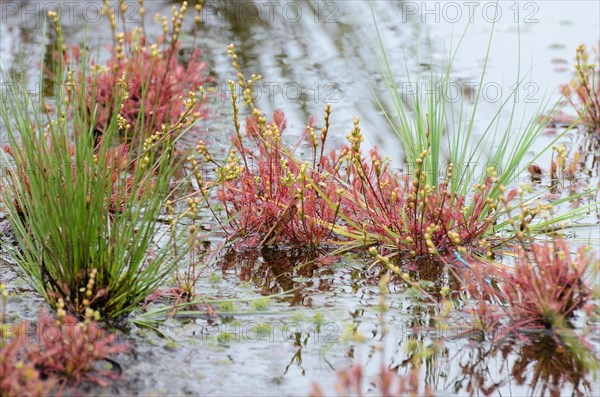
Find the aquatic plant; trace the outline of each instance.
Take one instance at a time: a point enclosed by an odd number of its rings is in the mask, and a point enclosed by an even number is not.
[[[600,69],[596,63],[590,63],[590,54],[584,45],[579,45],[576,50],[576,78],[568,84],[562,85],[560,88],[563,95],[578,115],[588,132],[596,135],[600,135]],[[596,49],[596,61],[600,60],[600,41]]]
[[[467,293],[464,311],[471,314],[470,331],[480,331],[483,337],[489,337],[496,342],[508,337],[523,339],[526,343],[542,331],[552,336],[562,346],[569,349],[581,360],[589,364],[588,354],[582,354],[589,350],[589,343],[573,329],[572,319],[579,310],[589,314],[594,311],[593,288],[598,288],[592,281],[598,274],[600,263],[589,247],[579,247],[575,256],[571,254],[569,244],[561,237],[557,237],[552,240],[540,243],[526,237],[519,243],[514,265],[510,267],[482,262],[466,262],[461,273],[463,288]]]
[[[381,37],[378,58],[395,114],[391,114],[381,105],[390,125],[399,138],[405,153],[408,172],[404,174],[390,172],[389,163],[374,149],[367,157],[361,153],[361,143],[364,139],[357,118],[348,137],[349,147],[343,147],[339,157],[332,157],[334,168],[329,170],[337,185],[342,198],[341,205],[335,204],[341,222],[331,226],[336,234],[349,241],[344,248],[379,245],[382,252],[392,256],[402,252],[417,256],[439,253],[452,257],[457,253],[465,255],[482,254],[492,257],[500,246],[522,238],[525,230],[529,233],[542,229],[548,222],[532,223],[551,207],[523,195],[531,189],[508,188],[527,167],[526,154],[531,150],[546,124],[533,119],[526,124],[516,125],[515,112],[517,101],[512,95],[502,103],[493,118],[475,140],[475,120],[482,90],[477,93],[473,104],[461,103],[458,112],[446,93],[431,89],[424,95],[419,88],[413,93],[407,106],[404,93],[399,91]],[[438,76],[430,75],[429,87],[448,87],[451,80],[450,73],[454,52],[450,57],[445,71]],[[519,219],[512,217],[510,211],[517,197],[523,213]],[[510,114],[507,125],[499,129],[499,115],[508,110]],[[419,75],[409,78],[417,87],[423,87]],[[585,209],[569,212],[567,219],[573,219]],[[446,165],[442,164],[442,153],[446,148],[448,155]],[[539,152],[545,152],[561,135]],[[487,57],[480,80],[486,73]],[[513,101],[511,110],[507,105],[512,97]],[[312,183],[313,188],[319,190],[319,184]],[[483,168],[479,174],[477,165],[482,164]],[[539,108],[544,108],[548,103],[543,101]],[[485,147],[495,148],[488,152]]]
[[[290,149],[284,146],[283,137],[286,127],[286,121],[283,112],[276,110],[270,123],[255,105],[252,98],[252,86],[261,76],[253,76],[246,81],[238,63],[234,48],[230,44],[229,51],[233,59],[233,65],[238,71],[238,84],[243,88],[243,102],[249,105],[252,113],[246,120],[245,136],[242,135],[239,119],[238,97],[234,89],[234,82],[230,81],[235,132],[232,138],[233,148],[225,164],[218,168],[216,186],[218,198],[224,205],[231,230],[230,237],[241,237],[243,245],[248,247],[269,246],[280,244],[301,246],[313,251],[332,235],[331,225],[335,224],[338,212],[335,205],[329,206],[334,201],[339,209],[341,199],[336,191],[337,185],[321,171],[327,169],[331,161],[323,151],[328,131],[330,112],[329,105],[325,111],[325,125],[318,137],[314,129],[314,120],[310,121],[297,144]],[[295,150],[304,143],[311,149],[311,160],[302,162],[295,154]],[[212,159],[203,148],[204,159]],[[321,185],[317,191],[312,184]],[[202,186],[204,182],[198,179],[198,185]]]
[[[88,308],[100,311],[103,316],[113,318],[133,310],[172,270],[174,264],[169,262],[170,247],[157,245],[155,240],[160,227],[156,221],[169,195],[169,185],[177,164],[173,147],[175,139],[195,121],[192,113],[198,99],[192,92],[184,101],[187,110],[176,121],[153,132],[150,136],[135,140],[142,131],[133,130],[123,117],[115,111],[108,122],[100,141],[91,134],[97,124],[98,113],[88,111],[88,95],[86,88],[88,59],[83,59],[81,64],[63,75],[62,85],[67,89],[57,92],[55,112],[46,115],[32,103],[22,83],[2,92],[0,112],[8,134],[12,159],[5,164],[6,170],[0,183],[10,225],[16,236],[18,247],[9,247],[10,254],[24,272],[31,285],[54,307],[62,300],[69,311],[82,316]],[[139,144],[115,148],[114,141],[122,131]],[[121,81],[113,88],[117,99],[128,96],[127,85]],[[55,13],[52,17],[55,26],[61,26]]]
[[[393,105],[393,111],[386,110],[381,99],[377,98],[391,127],[398,137],[405,154],[408,167],[426,175],[419,184],[425,186],[451,209],[456,207],[477,228],[482,244],[488,245],[488,238],[501,232],[513,232],[498,206],[507,208],[514,204],[510,200],[516,196],[513,190],[506,191],[540,155],[553,146],[568,129],[559,134],[547,145],[536,149],[536,155],[532,160],[525,157],[533,148],[551,118],[556,112],[556,105],[548,111],[549,116],[542,120],[521,118],[516,115],[518,100],[514,92],[502,101],[490,121],[480,126],[475,122],[482,99],[482,88],[492,44],[493,30],[490,36],[478,87],[471,103],[463,99],[457,102],[445,90],[452,86],[451,72],[453,60],[459,50],[465,31],[458,44],[448,55],[447,63],[438,74],[432,71],[424,82],[419,73],[411,74],[406,66],[409,81],[417,89],[408,95],[400,90],[392,64],[388,59],[383,41],[375,23],[379,40],[379,51],[377,55],[388,93],[388,98]],[[548,107],[548,98],[539,103],[538,114]],[[520,86],[526,77],[518,74],[516,84]],[[540,229],[532,223],[531,230]],[[468,193],[475,186],[475,194]],[[447,154],[447,159],[443,160],[443,154]],[[431,87],[424,91],[423,86]]]
[[[408,167],[415,168],[419,157],[426,150],[428,155],[422,166],[427,176],[427,183],[435,189],[444,179],[444,166],[451,164],[454,168],[448,183],[449,191],[465,197],[473,184],[484,184],[490,174],[495,174],[495,181],[487,195],[494,201],[500,196],[499,186],[508,186],[525,171],[530,162],[526,160],[527,152],[532,149],[548,122],[547,118],[539,122],[535,117],[528,121],[523,117],[519,125],[515,114],[518,101],[514,91],[502,101],[490,121],[481,127],[475,123],[483,96],[482,89],[492,44],[493,30],[490,35],[477,90],[471,104],[463,98],[457,101],[448,91],[452,85],[451,68],[467,29],[463,33],[458,44],[447,57],[447,63],[437,75],[433,70],[425,81],[419,73],[409,74],[407,64],[408,81],[416,87],[415,92],[408,95],[400,90],[395,77],[395,71],[387,57],[386,50],[375,21],[379,44],[379,50],[376,55],[385,81],[389,99],[393,104],[393,113],[385,109],[380,99],[376,97],[392,129],[398,137],[405,154]],[[561,134],[548,145],[538,150],[533,162],[559,138]],[[538,114],[548,107],[548,98],[540,101]],[[465,206],[472,212],[477,203],[465,202]],[[500,125],[501,117],[504,113],[508,114],[506,125]],[[524,77],[518,74],[516,84],[520,86]],[[556,112],[556,106],[549,110],[550,116]],[[441,160],[445,151],[448,155],[446,161]],[[486,217],[485,211],[481,216]]]
[[[484,184],[473,186],[473,194],[468,198],[452,191],[449,186],[454,170],[452,163],[448,167],[446,179],[435,186],[429,184],[425,168],[429,153],[426,149],[417,157],[414,172],[408,175],[390,171],[390,160],[383,159],[376,149],[372,150],[369,159],[362,155],[361,144],[363,138],[357,117],[348,139],[351,147],[343,147],[335,172],[342,194],[340,216],[345,222],[333,227],[337,233],[350,240],[350,244],[356,246],[368,246],[376,243],[384,250],[392,254],[402,252],[417,256],[440,253],[453,255],[455,251],[465,252],[480,248],[485,236],[502,213],[503,203],[488,197],[496,176],[486,177]],[[507,195],[508,202],[518,193],[513,189]]]
[[[107,17],[111,33],[112,41],[107,60],[101,64],[90,58],[89,48],[76,45],[68,46],[63,42],[61,25],[56,24],[56,44],[52,49],[48,62],[44,84],[50,82],[56,87],[61,87],[60,80],[68,65],[73,62],[79,69],[86,68],[87,77],[83,80],[80,69],[78,79],[86,88],[87,113],[96,113],[96,123],[91,131],[97,139],[109,126],[114,114],[119,114],[123,121],[123,125],[128,125],[128,131],[122,131],[126,136],[133,131],[144,139],[163,126],[176,123],[185,112],[196,119],[206,116],[207,112],[204,108],[203,85],[211,80],[204,73],[206,64],[200,60],[200,49],[195,49],[186,57],[182,56],[180,34],[188,5],[184,1],[179,8],[173,7],[170,27],[167,16],[155,15],[155,22],[161,24],[163,34],[153,40],[146,32],[144,21],[144,2],[140,0],[138,10],[141,23],[136,27],[127,26],[125,18],[129,6],[123,0],[119,0],[120,13],[109,2],[105,0],[101,13]],[[183,98],[189,97],[189,92],[194,92],[199,98],[189,112]],[[199,28],[202,5],[197,3],[194,32]],[[122,97],[120,92],[113,90],[118,84],[127,87],[127,95]],[[122,26],[122,31],[118,32],[118,26]],[[54,19],[56,13],[51,12]],[[123,19],[118,20],[117,14]]]
[[[155,22],[161,21],[163,34],[152,44],[145,31],[144,24],[134,29],[128,29],[125,24],[125,12],[118,13],[123,17],[123,32],[117,32],[118,21],[114,10],[106,0],[103,12],[109,20],[113,41],[110,57],[104,66],[91,64],[91,69],[97,72],[86,79],[86,88],[88,112],[98,112],[94,134],[101,135],[109,126],[113,113],[117,112],[127,125],[140,136],[147,137],[164,126],[176,123],[185,112],[196,118],[204,117],[206,113],[200,92],[209,79],[204,73],[205,63],[200,60],[200,51],[195,48],[185,62],[180,55],[181,49],[179,38],[188,5],[184,1],[179,8],[173,7],[170,28],[166,16],[156,16]],[[189,110],[182,99],[189,96],[190,91],[197,93],[199,99]],[[117,92],[113,89],[118,83],[127,87],[127,95],[125,99],[116,99]],[[72,53],[75,62],[80,63],[81,49],[74,47]],[[198,23],[201,4],[196,6],[196,29]],[[126,3],[120,0],[121,9]],[[143,0],[139,8],[143,10]],[[114,107],[118,101],[120,107]],[[140,17],[144,17],[142,11]]]
[[[502,283],[500,297],[505,301],[507,313],[512,320],[509,329],[518,332],[522,330],[568,328],[568,320],[572,318],[576,311],[583,308],[592,298],[592,288],[588,280],[592,280],[597,275],[600,263],[588,247],[580,247],[573,258],[571,254],[569,245],[565,240],[558,238],[549,242],[533,244],[528,250],[520,250],[513,270],[502,269],[501,276]]]
[[[22,322],[15,325],[6,323],[8,292],[4,284],[0,284],[0,300],[1,304],[0,311],[0,395],[9,397],[26,395],[31,396],[44,396],[50,394],[57,381],[51,379],[47,380],[41,378],[40,374],[35,365],[35,361],[29,360],[24,360],[25,356],[25,347],[27,344],[27,322]]]
[[[56,318],[41,310],[38,322],[32,330],[28,322],[10,324],[5,322],[6,312],[4,306],[0,323],[0,394],[4,396],[31,395],[38,396],[61,393],[65,386],[75,387],[85,381],[105,386],[107,381],[116,379],[120,376],[119,372],[100,368],[97,364],[116,354],[127,350],[126,346],[115,343],[115,335],[105,332],[94,320],[97,314],[89,309],[83,322],[78,322],[76,318],[67,314],[62,307],[58,309]],[[0,286],[4,305],[8,297],[5,286]],[[33,334],[35,339],[29,338]]]
[[[0,336],[4,342],[0,343],[0,394],[8,396],[26,395],[31,396],[42,396],[57,393],[66,386],[76,387],[83,382],[95,383],[105,387],[108,380],[114,380],[120,377],[120,372],[98,368],[97,364],[114,355],[127,350],[126,346],[114,344],[114,335],[104,333],[96,323],[81,324],[72,316],[67,316],[59,325],[53,316],[41,313],[36,329],[40,340],[32,341],[28,338],[29,323],[23,322],[10,326],[15,332],[7,337],[0,329]],[[4,329],[9,328],[4,323]]]
[[[290,148],[283,145],[282,135],[285,129],[284,114],[276,110],[270,123],[253,102],[252,86],[261,77],[255,76],[245,80],[233,48],[229,47],[243,93],[243,102],[251,107],[252,115],[246,119],[246,137],[242,136],[239,120],[238,98],[231,81],[232,93],[233,120],[236,133],[232,138],[234,147],[224,165],[216,164],[201,141],[197,148],[199,161],[212,163],[218,167],[217,195],[224,205],[233,236],[244,237],[245,246],[268,246],[276,243],[307,247],[314,251],[324,241],[342,243],[348,248],[378,243],[397,252],[405,251],[417,256],[440,251],[451,254],[456,250],[479,248],[484,235],[489,234],[491,227],[503,213],[497,196],[495,200],[487,197],[496,186],[498,178],[494,170],[490,170],[483,184],[474,185],[474,195],[467,197],[451,190],[451,183],[454,173],[453,164],[449,165],[446,180],[434,186],[430,184],[425,164],[430,156],[430,144],[417,158],[413,174],[403,175],[389,171],[389,160],[383,160],[377,151],[373,149],[369,160],[362,155],[361,143],[364,139],[357,119],[348,137],[349,145],[326,155],[324,148],[329,127],[330,107],[326,107],[323,127],[319,136],[315,133],[313,121],[309,122],[299,142]],[[203,180],[198,168],[198,160],[192,158],[192,164],[200,192],[206,199],[206,190],[214,185]],[[294,151],[303,144],[311,150],[307,161],[300,160]],[[516,194],[516,190],[511,190],[506,197],[509,202]]]
[[[42,375],[66,385],[76,386],[83,382],[91,382],[103,386],[107,386],[107,381],[117,379],[121,374],[109,369],[98,369],[96,364],[115,354],[127,351],[129,349],[124,345],[115,344],[115,335],[104,332],[98,323],[93,322],[95,315],[89,311],[83,322],[79,322],[73,315],[67,315],[65,310],[57,309],[57,319],[42,312],[37,327],[41,332],[39,341],[28,348],[28,356],[40,358],[36,365]]]
[[[8,324],[2,324],[2,328],[0,328],[0,395],[9,397],[16,396],[37,396],[41,397],[51,394],[56,385],[56,380],[52,379],[43,379],[36,367],[36,361],[27,359],[25,351],[26,341],[27,324],[23,322],[14,326],[14,330],[7,336]]]

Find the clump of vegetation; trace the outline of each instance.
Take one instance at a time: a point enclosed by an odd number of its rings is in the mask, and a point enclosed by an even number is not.
[[[380,49],[378,60],[393,108],[390,112],[382,103],[381,108],[399,139],[406,158],[405,162],[410,172],[407,178],[394,181],[386,174],[383,179],[376,173],[385,169],[378,155],[372,155],[372,180],[366,181],[362,175],[369,175],[362,165],[364,160],[354,160],[355,168],[364,168],[352,172],[364,181],[362,189],[350,188],[352,197],[351,203],[367,215],[364,230],[375,224],[372,236],[364,235],[396,246],[399,251],[412,251],[416,254],[481,253],[493,256],[493,251],[523,232],[525,225],[509,214],[518,190],[512,188],[514,183],[527,169],[528,165],[556,143],[562,134],[558,135],[551,143],[541,148],[533,159],[527,159],[527,153],[531,151],[548,123],[548,117],[540,123],[534,119],[518,124],[516,115],[517,99],[513,94],[504,100],[488,123],[475,122],[483,95],[481,89],[488,63],[486,56],[481,74],[479,87],[472,102],[460,101],[458,106],[444,90],[451,85],[451,67],[458,48],[449,54],[447,65],[438,73],[432,71],[424,83],[420,75],[409,76],[417,90],[408,95],[399,89],[392,66],[387,57],[383,41],[379,38]],[[529,233],[541,230],[544,223],[532,223],[533,218],[541,214],[531,209],[525,216]],[[519,194],[520,203],[532,202],[531,198]],[[547,99],[540,102],[538,113],[548,106]],[[509,233],[512,237],[498,239],[501,235]],[[361,224],[351,225],[360,230]],[[522,76],[518,76],[517,83],[521,83]],[[554,107],[549,113],[556,113]],[[379,193],[387,190],[384,196]],[[433,88],[424,90],[425,86]]]
[[[56,93],[56,109],[52,115],[43,114],[30,100],[23,88],[14,87],[2,93],[0,112],[8,133],[12,160],[5,165],[7,171],[0,183],[10,225],[18,242],[18,247],[9,247],[10,253],[35,289],[55,308],[62,299],[67,310],[81,316],[89,309],[98,310],[104,317],[113,318],[131,311],[150,294],[173,269],[173,263],[169,261],[170,248],[155,242],[160,226],[156,221],[170,194],[169,186],[178,162],[174,154],[174,140],[196,120],[193,113],[198,101],[193,91],[183,102],[186,110],[177,119],[146,136],[141,129],[132,127],[118,111],[113,112],[105,123],[102,139],[97,140],[92,133],[98,124],[99,112],[89,112],[89,97],[85,82],[94,81],[98,74],[87,75],[88,58],[82,57],[79,66],[71,65],[72,69],[61,75],[64,65],[56,64],[54,76],[62,76],[61,85],[67,89]],[[113,88],[114,110],[123,109],[122,99],[130,95],[128,84],[121,79]],[[126,146],[115,146],[114,142],[123,131],[137,143]],[[54,13],[52,17],[60,37],[60,22]],[[143,93],[149,85],[143,84]]]
[[[85,46],[72,45],[69,50],[63,42],[61,25],[56,24],[57,36],[55,49],[49,58],[55,64],[45,70],[48,79],[43,82],[51,81],[54,87],[62,87],[61,80],[66,67],[73,63],[79,69],[86,68],[87,78],[82,78],[80,69],[78,81],[86,86],[88,113],[96,113],[96,123],[92,131],[95,137],[100,137],[109,125],[113,115],[117,112],[124,121],[124,126],[132,130],[139,130],[141,136],[147,137],[164,125],[174,124],[187,110],[182,99],[188,96],[190,91],[196,93],[202,100],[203,85],[211,79],[203,74],[206,64],[200,60],[200,52],[197,48],[185,59],[181,54],[180,34],[188,5],[184,1],[179,8],[173,6],[170,27],[167,16],[155,15],[155,23],[161,23],[163,34],[153,40],[146,32],[144,22],[145,12],[143,0],[139,1],[139,9],[140,25],[132,28],[126,25],[126,18],[128,6],[124,0],[119,0],[119,10],[115,10],[108,0],[104,0],[104,6],[100,12],[107,17],[111,33],[112,43],[106,64],[100,65],[90,58],[89,49]],[[203,101],[197,101],[190,113],[195,118],[205,117],[206,111],[203,107]],[[196,10],[194,33],[199,28],[202,5],[198,3]],[[116,85],[124,85],[127,89],[127,96],[121,98],[121,93],[114,90]],[[52,20],[56,20],[57,14],[50,10],[49,15]],[[122,31],[118,31],[118,27],[122,27]]]
[[[552,329],[568,327],[568,322],[574,315],[576,311],[582,309],[593,297],[590,283],[586,280],[593,280],[598,273],[598,267],[600,263],[588,247],[580,247],[573,258],[571,254],[569,244],[561,239],[555,239],[550,242],[532,245],[527,251],[521,249],[513,270],[503,269],[501,275],[502,284],[500,297],[504,299],[507,305],[507,312],[511,320],[511,328],[516,330],[533,329]]]
[[[43,396],[50,395],[53,391],[57,383],[55,379],[43,379],[40,373],[36,367],[36,361],[28,357],[26,346],[27,346],[26,337],[27,327],[27,323],[21,323],[14,326],[9,334],[8,330],[10,325],[2,323],[2,328],[0,328],[0,395],[9,397],[16,396]]]
[[[468,263],[463,276],[464,287],[475,305],[464,309],[472,314],[476,328],[488,335],[494,335],[494,341],[509,335],[527,340],[527,335],[535,335],[537,331],[547,331],[559,341],[576,349],[587,346],[587,342],[572,332],[571,320],[578,311],[583,309],[586,313],[591,314],[595,305],[592,300],[594,296],[593,288],[597,288],[592,281],[597,275],[600,263],[588,247],[580,247],[574,257],[571,253],[569,244],[563,239],[558,237],[550,241],[539,243],[523,244],[517,254],[514,267],[496,266],[483,263]]]
[[[378,244],[386,254],[395,255],[401,252],[417,256],[441,253],[445,255],[481,253],[493,256],[492,249],[502,245],[489,242],[501,230],[515,232],[505,218],[509,212],[512,200],[517,196],[517,189],[505,190],[504,185],[521,172],[518,166],[542,129],[537,123],[531,123],[520,141],[512,149],[510,137],[511,125],[507,126],[503,136],[498,140],[487,137],[493,127],[489,126],[477,147],[495,141],[499,146],[498,152],[486,158],[489,165],[481,176],[450,161],[444,175],[440,176],[438,168],[442,143],[442,132],[446,127],[445,108],[437,107],[434,96],[428,98],[432,114],[410,126],[406,109],[399,107],[400,117],[404,121],[399,129],[403,144],[414,167],[408,175],[392,172],[388,162],[374,149],[368,158],[362,154],[361,144],[364,139],[357,119],[348,137],[349,145],[326,155],[324,148],[329,127],[330,109],[327,105],[322,132],[318,136],[311,121],[297,144],[291,148],[284,146],[282,136],[285,126],[283,113],[276,111],[270,123],[255,105],[252,96],[252,85],[261,78],[255,75],[246,80],[231,45],[230,51],[243,95],[242,102],[250,108],[251,114],[246,121],[246,135],[242,134],[239,119],[238,97],[231,81],[234,133],[232,138],[233,149],[223,166],[215,162],[202,141],[196,147],[202,162],[217,165],[217,181],[213,183],[203,180],[195,157],[191,159],[200,194],[206,199],[211,188],[216,187],[218,198],[224,205],[232,236],[242,237],[245,245],[251,247],[269,246],[276,243],[306,247],[314,251],[323,242],[343,244],[346,249]],[[469,145],[471,140],[458,134],[451,143],[452,160],[476,163],[482,155]],[[301,159],[294,152],[302,145],[310,149],[306,162]],[[420,97],[416,97],[415,106],[420,110]],[[511,159],[507,164],[503,159],[507,153]],[[435,122],[435,128],[424,127]]]
[[[488,197],[495,179],[495,175],[486,178],[484,184],[473,186],[473,195],[469,197],[453,192],[449,186],[454,170],[452,163],[448,167],[446,179],[434,186],[429,183],[425,165],[430,154],[427,148],[417,157],[413,175],[404,175],[390,171],[389,160],[382,159],[377,150],[372,150],[368,160],[361,153],[362,133],[356,118],[354,127],[348,137],[351,146],[342,148],[339,165],[344,165],[339,179],[342,194],[341,218],[346,222],[333,229],[357,246],[366,246],[377,244],[385,251],[394,253],[402,252],[417,256],[440,253],[453,255],[455,251],[465,252],[480,248],[484,235],[489,234],[491,227],[503,213],[502,209],[503,203]],[[506,201],[511,201],[516,195],[516,189],[507,194]]]
[[[206,112],[202,107],[203,103],[200,99],[189,110],[182,98],[188,97],[190,91],[198,93],[209,79],[204,74],[205,63],[200,60],[200,50],[194,49],[185,63],[179,55],[181,48],[179,38],[188,5],[185,1],[179,8],[173,7],[171,22],[169,27],[167,16],[156,16],[155,21],[162,24],[163,35],[158,37],[152,45],[143,25],[134,29],[128,29],[125,25],[125,12],[119,13],[123,19],[123,32],[117,32],[118,21],[114,9],[107,0],[103,11],[109,20],[113,41],[110,58],[105,66],[95,65],[90,66],[96,73],[86,79],[88,112],[98,112],[94,134],[101,135],[109,125],[114,113],[118,113],[126,125],[130,125],[133,130],[138,130],[140,136],[147,137],[164,125],[175,124],[185,113],[197,118],[205,116]],[[127,95],[125,99],[118,98],[119,93],[113,89],[118,85],[126,87]],[[81,51],[76,46],[73,54],[76,62],[81,63]],[[201,4],[196,5],[196,30],[200,21]],[[119,0],[121,10],[126,2]],[[140,17],[145,17],[142,10]],[[143,2],[139,5],[143,9]]]
[[[0,322],[0,394],[8,396],[28,395],[39,396],[60,393],[67,386],[75,387],[83,382],[92,382],[106,387],[108,380],[114,380],[121,376],[119,372],[100,368],[97,364],[114,355],[127,350],[126,346],[115,343],[115,336],[104,331],[95,321],[96,313],[90,310],[86,314],[84,319],[81,323],[73,316],[67,314],[63,307],[59,307],[56,318],[42,311],[34,330],[35,339],[30,339],[30,325],[26,322],[11,324],[5,323],[6,311],[5,305],[8,296],[5,286],[0,286],[3,301],[2,318]]]
[[[590,54],[584,45],[579,45],[576,50],[576,78],[568,84],[561,86],[562,93],[572,107],[580,118],[587,131],[596,135],[600,135],[600,69],[596,63],[590,63]],[[596,59],[600,61],[600,42],[596,50]]]
[[[252,86],[261,76],[253,76],[246,81],[239,65],[233,46],[229,46],[229,51],[233,58],[233,65],[238,71],[239,84],[243,90],[243,101],[251,108],[251,114],[246,120],[245,136],[242,134],[237,103],[238,97],[233,88],[235,82],[229,81],[232,88],[233,121],[236,133],[232,138],[233,148],[225,164],[217,169],[216,187],[218,198],[225,207],[232,237],[241,237],[243,245],[250,247],[270,246],[280,244],[306,247],[313,252],[332,235],[331,225],[335,224],[341,199],[336,190],[337,186],[323,170],[330,169],[331,159],[323,152],[328,132],[330,108],[326,107],[325,124],[318,137],[314,129],[314,120],[310,121],[299,142],[291,150],[284,146],[282,138],[287,125],[282,111],[275,111],[272,121],[268,122],[266,117],[254,104],[252,96]],[[303,142],[311,148],[312,162],[303,162],[293,153]],[[201,142],[197,150],[203,155],[203,161],[213,161]],[[206,184],[196,172],[198,185],[202,188]],[[312,184],[319,184],[319,189],[315,188]]]

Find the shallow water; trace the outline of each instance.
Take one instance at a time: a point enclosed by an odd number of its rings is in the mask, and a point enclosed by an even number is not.
[[[336,371],[356,362],[362,363],[368,376],[378,373],[380,362],[405,374],[409,355],[405,350],[409,334],[428,346],[446,332],[433,318],[436,310],[398,285],[388,299],[390,307],[385,319],[390,332],[382,341],[382,329],[377,314],[379,290],[363,269],[366,257],[346,256],[329,268],[292,270],[299,260],[282,251],[244,254],[227,253],[209,267],[197,287],[199,293],[216,298],[236,298],[235,315],[210,318],[168,320],[160,329],[174,339],[174,343],[141,328],[124,338],[132,345],[132,354],[118,356],[125,378],[106,390],[94,390],[89,393],[251,395],[308,395],[312,382],[317,380],[327,394],[332,394]],[[343,142],[355,116],[360,116],[365,137],[401,165],[401,149],[371,93],[371,89],[385,102],[385,89],[374,53],[376,39],[368,1],[283,1],[271,6],[265,2],[208,2],[202,15],[204,23],[198,38],[184,37],[184,43],[201,47],[218,95],[223,93],[227,80],[235,77],[225,45],[234,43],[245,72],[263,74],[258,104],[267,113],[279,107],[287,114],[289,139],[297,138],[312,115],[320,122],[325,103],[332,103],[331,149]],[[545,95],[557,99],[555,87],[571,79],[574,50],[579,43],[593,45],[600,27],[600,3],[588,1],[565,3],[549,1],[499,4],[502,14],[496,23],[485,82],[489,89],[480,106],[481,126],[492,118],[500,102],[507,99],[517,76],[520,56],[520,76],[532,71],[519,91],[517,113],[532,117]],[[580,371],[542,341],[530,347],[514,341],[500,347],[455,335],[425,362],[420,376],[441,395],[466,395],[470,385],[479,394],[488,388],[495,395],[539,395],[542,390],[531,386],[535,371],[548,365],[548,383],[557,375],[562,393],[570,395]],[[455,9],[441,3],[374,1],[373,6],[384,43],[400,84],[410,88],[404,69],[439,69],[451,41],[455,45],[469,20],[469,7],[460,2]],[[43,16],[54,2],[29,2],[19,3],[3,2],[0,29],[0,58],[7,67],[15,66],[19,46],[32,64],[42,40]],[[492,24],[493,3],[481,2],[483,11],[476,9],[453,66],[453,79],[461,89],[460,97],[469,95],[479,81]],[[225,153],[229,147],[230,117],[229,99],[214,94],[210,102],[211,117],[200,123],[211,151]],[[84,33],[83,6],[64,3],[65,8],[73,7],[64,28],[66,36],[81,41]],[[107,21],[95,22],[94,5],[88,11],[88,34],[92,45],[110,42]],[[24,318],[36,318],[30,308],[39,302],[31,292],[14,300],[9,308]],[[147,27],[155,12],[170,13],[171,1],[147,1]],[[431,266],[418,269],[420,278],[435,281],[446,278],[441,269]],[[24,288],[7,265],[2,263],[0,281],[10,281],[10,289]],[[579,229],[577,237],[598,247],[598,227]],[[266,305],[249,300],[295,288],[299,289]],[[572,131],[562,141],[577,148],[583,139]],[[354,325],[366,341],[359,343],[347,335]],[[592,181],[598,181],[598,162],[591,167]],[[551,134],[540,139],[541,148],[552,139]],[[31,72],[29,84],[35,89],[35,74]],[[596,214],[583,221],[598,223]],[[599,335],[591,335],[591,342],[600,343]],[[599,391],[596,384],[585,395]],[[134,1],[127,15],[138,6]],[[384,353],[374,348],[383,344]]]

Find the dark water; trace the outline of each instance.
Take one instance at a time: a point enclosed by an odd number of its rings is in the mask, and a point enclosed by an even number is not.
[[[331,395],[336,371],[356,362],[364,364],[367,377],[378,373],[380,362],[405,374],[412,355],[407,349],[409,337],[435,349],[433,354],[424,360],[420,377],[440,395],[490,394],[497,395],[540,395],[550,386],[568,396],[575,389],[590,395],[600,390],[590,377],[581,378],[582,371],[546,337],[528,345],[513,340],[504,343],[476,342],[454,333],[435,321],[436,308],[410,296],[405,289],[394,285],[385,319],[389,333],[384,339],[377,309],[379,294],[374,274],[363,271],[365,257],[343,257],[334,265],[318,269],[298,266],[302,259],[281,252],[225,254],[207,270],[196,290],[210,297],[239,299],[231,315],[211,321],[204,318],[169,320],[160,328],[176,341],[170,342],[140,328],[130,339],[132,354],[118,357],[126,377],[112,387],[92,393],[251,395],[307,395],[314,380]],[[278,107],[286,113],[290,139],[299,136],[311,115],[320,120],[326,102],[333,107],[331,149],[343,142],[355,116],[359,116],[369,144],[379,146],[399,164],[402,152],[371,91],[389,108],[375,53],[377,39],[368,1],[302,1],[258,2],[209,1],[205,7],[199,36],[183,35],[184,47],[199,46],[215,83],[211,84],[217,94],[225,94],[226,81],[235,77],[225,46],[234,42],[245,72],[264,75],[257,91],[260,106],[267,114]],[[487,93],[480,106],[478,123],[487,123],[510,92],[520,67],[521,76],[530,71],[526,86],[520,87],[517,113],[532,117],[544,95],[558,98],[554,88],[571,79],[574,50],[579,43],[591,45],[598,40],[600,5],[593,1],[568,2],[546,1],[538,2],[501,2],[486,74]],[[453,65],[453,78],[461,88],[461,97],[468,97],[478,85],[493,21],[493,3],[484,2],[474,11],[462,3],[373,1],[372,6],[398,82],[411,89],[405,70],[440,70],[448,49],[455,46],[469,19],[473,20]],[[16,67],[19,47],[27,64],[34,65],[41,44],[44,16],[56,2],[1,2],[0,53],[4,67]],[[96,21],[100,2],[78,3],[61,2],[67,11],[63,16],[65,34],[74,41],[82,41],[86,24],[90,44],[95,45],[110,43],[110,32],[106,20]],[[201,123],[212,151],[224,153],[229,146],[229,98],[213,95],[210,102],[211,117]],[[170,14],[171,1],[146,1],[146,25],[149,30],[155,12]],[[10,307],[24,318],[36,317],[29,309],[36,300],[30,293],[12,302]],[[440,268],[421,266],[419,277],[434,282],[445,277]],[[578,239],[598,245],[598,229],[594,227],[578,231]],[[292,295],[264,304],[255,298],[299,287]],[[27,288],[13,279],[14,274],[3,263],[1,281],[10,281],[10,288]],[[574,132],[563,139],[566,144],[575,147],[583,142]],[[125,19],[135,23],[136,2],[130,4]],[[35,90],[36,68],[28,69],[30,89]],[[353,327],[364,337],[361,343],[349,336]],[[551,136],[540,139],[540,148],[550,142]],[[592,381],[592,390],[584,388],[585,380]],[[600,339],[594,334],[590,338],[596,345]],[[447,340],[439,346],[435,343],[443,336]],[[376,395],[371,384],[364,386]],[[586,221],[597,222],[592,214]],[[460,318],[449,329],[455,330]],[[597,179],[597,167],[591,170]]]

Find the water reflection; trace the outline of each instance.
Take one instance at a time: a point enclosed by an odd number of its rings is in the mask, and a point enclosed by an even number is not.
[[[585,360],[596,360],[593,352],[574,353],[557,342],[551,335],[546,334],[530,335],[529,341],[506,340],[497,344],[479,343],[468,346],[451,359],[454,363],[453,368],[460,368],[460,373],[450,380],[447,386],[452,388],[455,393],[460,394],[466,392],[471,395],[501,393],[505,391],[518,394],[521,386],[526,387],[527,395],[562,395],[566,392],[570,394],[580,396],[589,395],[592,386],[589,377],[598,375],[590,373],[590,368],[584,364]]]
[[[319,268],[313,255],[309,255],[304,252],[296,250],[287,250],[272,248],[264,248],[260,251],[256,250],[239,251],[235,249],[229,249],[224,253],[220,264],[223,274],[234,273],[238,274],[240,281],[249,282],[266,295],[295,290],[292,294],[284,298],[293,305],[312,306],[311,293],[318,291],[322,292],[331,290],[333,279],[329,276],[333,275],[333,269]],[[318,270],[318,277],[314,277]]]

